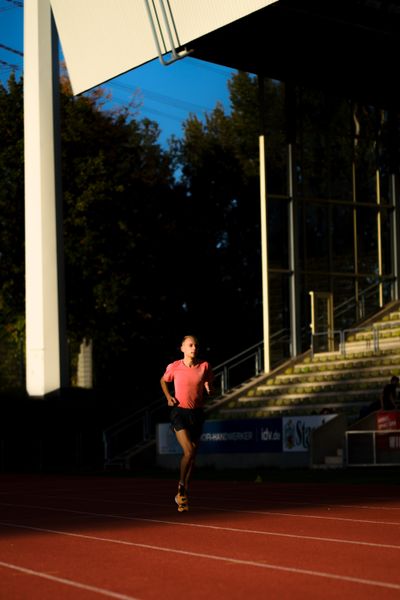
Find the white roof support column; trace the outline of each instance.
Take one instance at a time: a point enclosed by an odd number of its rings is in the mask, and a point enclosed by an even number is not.
[[[24,0],[24,103],[25,169],[25,236],[26,284],[26,370],[27,390],[29,395],[39,397],[60,389],[65,383],[65,332],[60,329],[59,283],[59,262],[61,250],[57,241],[61,217],[57,210],[57,192],[60,187],[60,167],[57,160],[59,139],[56,135],[55,119],[59,120],[53,105],[58,94],[58,78],[52,76],[58,70],[58,54],[54,52],[56,35],[49,0]],[[61,370],[61,355],[64,363]]]

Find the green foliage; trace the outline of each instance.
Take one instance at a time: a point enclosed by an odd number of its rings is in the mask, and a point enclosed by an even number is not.
[[[233,76],[229,84],[231,107],[230,114],[225,113],[220,103],[202,122],[195,116],[189,117],[185,123],[183,140],[177,144],[182,173],[182,181],[186,191],[186,217],[187,239],[192,241],[190,255],[182,258],[190,278],[186,282],[186,303],[192,311],[192,318],[197,325],[196,329],[203,333],[215,352],[221,341],[229,347],[231,355],[258,341],[262,331],[261,288],[259,172],[259,136],[261,129],[260,92],[257,79],[247,74],[240,72]],[[265,91],[270,112],[277,120],[282,115],[277,109],[281,92],[279,86],[271,84]],[[199,303],[198,298],[202,292],[199,280],[209,291]],[[186,261],[196,264],[196,272],[192,276]],[[278,154],[272,159],[274,163],[280,160]],[[240,328],[233,326],[240,319]],[[280,130],[275,139],[281,136]]]
[[[132,384],[139,403],[159,393],[158,380],[167,360],[176,358],[182,334],[196,333],[205,344],[208,357],[214,365],[255,343],[262,337],[262,312],[259,186],[259,133],[265,133],[268,169],[270,265],[277,271],[288,269],[287,246],[288,142],[293,143],[297,197],[318,198],[317,210],[300,214],[307,245],[307,260],[320,260],[322,234],[327,241],[333,230],[326,231],[328,221],[321,218],[321,200],[332,198],[346,199],[344,190],[351,190],[352,160],[365,168],[359,172],[373,173],[377,163],[388,171],[385,149],[390,145],[388,119],[378,110],[353,105],[347,100],[329,99],[315,91],[285,85],[239,72],[229,82],[231,108],[227,113],[219,103],[202,121],[192,115],[185,121],[183,139],[172,139],[168,151],[159,147],[159,125],[149,120],[135,118],[133,105],[114,112],[108,111],[103,91],[73,98],[64,79],[61,88],[62,181],[68,338],[75,349],[85,336],[94,340],[96,386],[103,387]],[[2,183],[0,190],[0,322],[17,341],[23,331],[24,299],[23,85],[12,76],[6,88],[0,85],[0,175]],[[272,328],[286,328],[284,279],[269,277],[277,296]],[[373,179],[367,175],[359,187],[361,199],[369,197]],[[382,194],[386,197],[389,177],[382,181]],[[359,130],[357,140],[352,134],[355,121]],[[338,250],[346,254],[347,246]]]
[[[170,157],[158,144],[159,126],[148,120],[138,121],[123,113],[115,114],[99,109],[94,99],[83,97],[77,98],[64,94],[62,98],[62,150],[64,205],[64,233],[69,330],[70,338],[77,344],[84,336],[94,340],[97,385],[107,386],[120,382],[123,387],[132,372],[129,363],[137,355],[144,359],[154,338],[159,334],[160,321],[165,316],[159,306],[159,300],[164,292],[162,272],[163,262],[168,256],[168,242],[173,222],[174,189]]]
[[[71,348],[76,348],[84,336],[94,339],[97,381],[99,386],[108,386],[114,380],[124,385],[131,372],[126,360],[132,361],[135,354],[145,358],[152,341],[159,333],[161,321],[167,316],[159,306],[166,289],[165,279],[161,274],[169,254],[169,241],[174,229],[173,223],[174,191],[170,155],[158,145],[159,128],[157,124],[148,120],[136,121],[127,110],[113,113],[104,110],[102,94],[73,98],[64,82],[61,91],[61,128],[64,235],[68,336]],[[0,299],[2,335],[19,337],[24,324],[24,232],[23,83],[12,76],[6,88],[0,86],[0,175],[2,182],[0,189]]]
[[[23,108],[22,83],[16,81],[15,76],[11,75],[8,84],[8,90],[0,84],[0,179],[1,183],[0,190],[0,325],[13,329],[17,326],[18,320],[24,312],[24,172],[23,149]]]

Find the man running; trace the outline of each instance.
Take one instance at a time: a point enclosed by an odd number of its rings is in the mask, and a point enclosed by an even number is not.
[[[208,395],[212,392],[213,373],[209,363],[198,359],[198,339],[194,336],[188,335],[183,338],[180,348],[183,354],[183,358],[169,364],[160,380],[161,386],[169,406],[172,408],[170,417],[172,426],[183,452],[180,464],[180,477],[178,485],[178,492],[174,499],[178,505],[178,511],[188,510],[188,489],[204,421],[204,389]],[[170,393],[169,386],[172,382],[174,387],[174,394]]]

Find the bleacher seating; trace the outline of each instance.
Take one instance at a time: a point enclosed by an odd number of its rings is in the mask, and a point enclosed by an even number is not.
[[[350,420],[356,420],[365,407],[379,401],[381,390],[393,374],[400,376],[400,308],[397,306],[385,315],[381,313],[362,326],[349,332],[344,343],[333,352],[307,353],[271,373],[241,394],[235,395],[210,412],[209,418],[221,419],[234,418],[247,418],[277,416],[292,414],[318,414],[322,412],[345,413]]]

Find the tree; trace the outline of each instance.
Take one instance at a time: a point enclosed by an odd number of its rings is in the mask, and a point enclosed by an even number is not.
[[[0,274],[0,312],[1,326],[13,330],[19,330],[21,317],[24,313],[24,171],[23,148],[22,84],[12,73],[8,82],[8,90],[0,83],[0,138],[2,142],[0,148],[0,258],[1,263]]]
[[[157,124],[146,119],[138,121],[127,112],[112,113],[97,107],[98,98],[86,97],[73,98],[70,94],[62,94],[62,121],[63,177],[67,296],[70,334],[76,343],[86,336],[94,339],[97,385],[102,386],[121,384],[124,388],[132,380],[132,366],[140,356],[138,370],[144,377],[153,370],[143,365],[145,358],[151,354],[152,346],[162,314],[157,305],[164,292],[161,260],[168,257],[171,220],[167,218],[173,208],[174,194],[172,173],[169,155],[158,143],[159,130]]]
[[[138,372],[146,379],[158,381],[159,364],[145,360],[151,355],[153,340],[158,335],[160,323],[165,315],[159,308],[159,299],[165,296],[166,283],[162,268],[164,259],[168,259],[171,238],[173,231],[174,182],[169,154],[158,145],[159,128],[157,124],[146,119],[140,121],[134,118],[129,109],[111,112],[106,110],[102,93],[74,98],[63,81],[61,91],[62,178],[63,190],[64,232],[68,339],[74,352],[84,336],[94,339],[96,384],[102,386],[120,384],[124,386],[132,380],[132,365],[136,363]],[[9,329],[24,328],[24,220],[23,157],[23,83],[11,77],[7,87],[0,87],[0,132],[3,143],[0,152],[0,172],[2,179],[0,195],[1,262],[0,296],[2,321]],[[165,309],[168,313],[168,303],[164,302]]]
[[[258,143],[261,126],[259,84],[255,78],[247,74],[238,72],[229,82],[231,112],[227,115],[219,104],[205,119],[204,124],[192,115],[185,123],[184,136],[179,148],[183,180],[186,190],[185,222],[187,239],[192,241],[193,253],[186,258],[197,265],[196,273],[186,284],[187,304],[193,315],[192,319],[212,347],[214,356],[219,360],[228,357],[224,348],[228,345],[231,355],[259,341],[262,336],[260,239],[259,172]],[[279,87],[270,85],[269,93],[272,100],[279,96]],[[236,326],[240,318],[240,329]]]
[[[12,73],[9,79],[7,89],[0,83],[0,179],[1,183],[0,190],[0,356],[2,367],[0,375],[0,385],[2,389],[9,389],[20,386],[22,382],[21,355],[23,344],[24,322],[24,175],[23,148],[22,97],[22,85]]]

